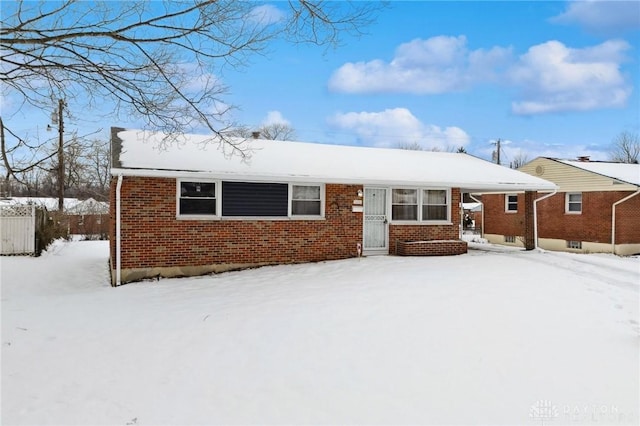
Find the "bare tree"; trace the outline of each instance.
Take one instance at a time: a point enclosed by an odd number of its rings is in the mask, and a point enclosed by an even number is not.
[[[290,124],[286,123],[273,123],[269,124],[265,124],[259,128],[260,136],[265,139],[286,141],[287,140],[294,140],[296,132],[294,128]]]
[[[513,159],[510,163],[509,167],[513,169],[517,169],[524,165],[530,161],[528,155],[522,152],[519,152],[519,153],[515,155]]]
[[[633,133],[628,131],[624,131],[617,135],[613,142],[610,153],[610,160],[625,163],[633,163],[637,165],[640,154],[640,139],[637,133]]]
[[[85,161],[87,169],[87,174],[86,178],[87,184],[85,189],[92,192],[94,197],[100,200],[106,200],[108,197],[108,192],[110,180],[109,142],[95,139],[89,142],[85,156]]]
[[[237,126],[224,132],[225,136],[230,137],[243,138],[247,139],[256,136],[261,139],[286,141],[287,140],[294,140],[296,132],[294,127],[287,123],[276,122],[276,123],[265,124],[259,127],[255,130],[248,126]]]
[[[408,150],[423,151],[424,147],[418,142],[416,141],[412,141],[414,142],[402,142],[397,145],[398,150],[399,149]]]
[[[171,134],[205,128],[240,154],[245,153],[225,137],[224,130],[231,126],[226,113],[232,107],[221,99],[227,90],[219,77],[226,68],[246,66],[252,54],[265,52],[269,41],[282,36],[291,42],[329,46],[338,44],[343,33],[359,34],[373,19],[382,4],[369,2],[289,1],[286,12],[269,9],[252,2],[232,0],[138,1],[106,1],[84,2],[69,0],[58,2],[21,0],[14,2],[3,2],[0,26],[0,81],[5,96],[9,94],[26,103],[41,107],[49,105],[52,99],[61,99],[85,108],[103,104],[107,100],[113,103],[113,113],[142,118],[148,127]]]

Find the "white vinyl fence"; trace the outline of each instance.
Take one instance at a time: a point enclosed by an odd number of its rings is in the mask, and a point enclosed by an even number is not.
[[[34,254],[35,250],[35,217],[36,211],[35,206],[0,206],[0,255]]]

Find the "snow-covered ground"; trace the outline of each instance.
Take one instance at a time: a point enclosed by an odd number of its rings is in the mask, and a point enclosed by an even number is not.
[[[58,242],[40,258],[8,257],[0,258],[2,301],[2,424],[115,425],[206,424],[426,424],[570,425],[639,424],[639,307],[640,259],[515,250],[479,243],[465,256],[421,258],[375,257],[301,265],[268,267],[204,277],[137,283],[115,288],[109,287],[106,241]]]

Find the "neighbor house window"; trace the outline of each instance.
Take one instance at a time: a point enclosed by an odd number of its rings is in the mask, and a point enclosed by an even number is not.
[[[515,236],[504,236],[504,239],[505,243],[515,243],[516,241],[516,240]]]
[[[407,220],[408,221],[418,221],[418,189],[392,189],[392,220],[399,221]]]
[[[566,193],[566,213],[578,214],[582,212],[582,193]]]
[[[518,198],[517,194],[506,194],[505,197],[505,211],[508,212],[517,212],[518,208]]]
[[[216,182],[194,181],[179,181],[179,204],[178,215],[217,215],[216,196]]]
[[[448,219],[448,209],[447,190],[433,190],[423,190],[422,205],[422,221],[430,221],[439,220],[443,221]]]
[[[322,210],[322,187],[319,185],[291,185],[291,216],[321,216]]]

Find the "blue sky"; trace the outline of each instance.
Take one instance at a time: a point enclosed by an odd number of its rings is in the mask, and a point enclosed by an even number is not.
[[[218,77],[231,89],[223,100],[239,107],[232,112],[234,121],[253,127],[275,121],[287,122],[296,129],[296,139],[310,142],[393,147],[403,144],[418,144],[427,149],[452,149],[462,146],[472,154],[489,159],[496,139],[502,139],[502,163],[507,163],[520,154],[532,159],[540,155],[566,158],[587,155],[596,160],[606,160],[611,141],[622,131],[640,133],[640,97],[638,93],[640,78],[640,2],[588,1],[567,2],[392,1],[360,38],[345,38],[339,48],[329,49],[275,42],[265,56],[255,56],[244,70],[228,70]],[[78,127],[136,126],[135,122],[104,122],[98,112],[83,111],[81,118],[76,114]],[[264,3],[265,10],[275,15],[286,8],[285,2]]]
[[[427,149],[460,146],[481,157],[490,158],[494,140],[504,140],[502,156],[507,162],[521,152],[531,159],[539,155],[573,158],[581,154],[604,160],[612,139],[622,131],[640,132],[639,70],[640,2],[427,2],[391,2],[365,36],[349,40],[340,48],[326,52],[314,48],[278,45],[269,57],[256,63],[244,74],[229,77],[235,101],[243,107],[236,113],[240,122],[256,124],[278,117],[287,121],[297,130],[298,139],[328,143],[389,146],[417,142]]]

